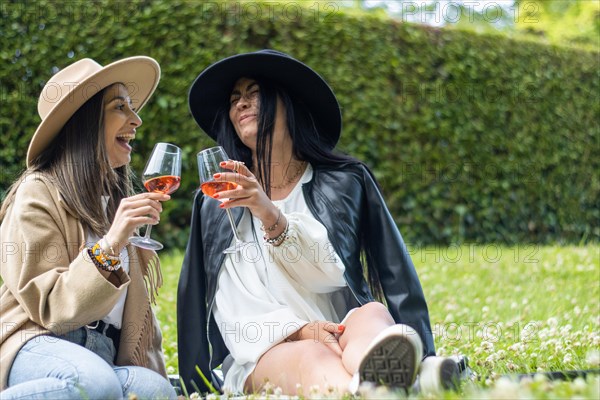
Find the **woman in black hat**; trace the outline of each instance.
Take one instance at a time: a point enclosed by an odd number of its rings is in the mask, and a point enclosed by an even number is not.
[[[266,382],[290,395],[317,385],[322,390],[354,391],[364,381],[409,389],[415,380],[422,357],[435,355],[427,307],[418,277],[402,239],[368,167],[355,159],[332,152],[341,132],[341,114],[335,95],[325,81],[311,68],[285,54],[270,49],[229,57],[210,66],[199,75],[189,91],[190,110],[200,127],[226,150],[231,159],[222,166],[231,171],[214,176],[217,181],[236,181],[236,189],[218,192],[210,198],[199,192],[195,197],[190,236],[178,290],[178,330],[180,373],[186,385],[196,385],[203,391],[209,389],[195,367],[207,378],[220,363],[225,376],[223,390],[236,393],[261,391]],[[222,254],[234,238],[222,208],[230,209],[235,215],[237,230],[246,246],[236,254]],[[369,285],[362,270],[365,259]],[[385,298],[387,307],[374,299]]]

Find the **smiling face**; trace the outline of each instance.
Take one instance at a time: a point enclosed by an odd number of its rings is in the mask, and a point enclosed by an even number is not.
[[[124,85],[119,83],[111,86],[106,89],[103,101],[104,113],[104,125],[105,145],[110,165],[114,169],[130,163],[132,147],[128,143],[135,138],[136,128],[140,126],[142,122],[132,106],[128,91]]]
[[[235,84],[230,97],[230,105],[229,116],[234,128],[242,142],[253,151],[256,147],[256,142],[258,127],[258,118],[260,107],[260,89],[258,83],[254,80],[247,78],[240,78]]]
[[[254,153],[256,152],[259,120],[261,118],[260,87],[258,83],[253,79],[242,77],[235,84],[230,97],[230,105],[229,116],[235,130],[242,143],[250,149]],[[280,97],[276,97],[274,126],[273,133],[273,148],[281,150],[282,145],[291,146],[291,140],[287,132],[285,107]]]

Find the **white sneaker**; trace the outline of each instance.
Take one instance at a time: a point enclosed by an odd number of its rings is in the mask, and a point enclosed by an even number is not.
[[[360,363],[358,371],[360,383],[369,382],[391,388],[398,388],[409,389],[415,380],[423,350],[422,342],[416,331],[407,325],[398,324],[389,327],[376,336],[367,349]]]
[[[459,366],[453,359],[444,357],[431,356],[424,359],[421,363],[419,374],[418,392],[425,394],[436,394],[446,390],[457,390],[460,384],[460,377]]]

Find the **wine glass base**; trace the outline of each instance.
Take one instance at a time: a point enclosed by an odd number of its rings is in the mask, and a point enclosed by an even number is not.
[[[131,244],[136,246],[142,248],[150,250],[159,250],[163,249],[164,246],[159,242],[155,240],[148,238],[136,236],[128,239]]]
[[[238,252],[241,252],[246,244],[248,244],[248,243],[240,241],[236,241],[236,242],[226,249],[224,250],[223,251],[224,254],[234,254]]]

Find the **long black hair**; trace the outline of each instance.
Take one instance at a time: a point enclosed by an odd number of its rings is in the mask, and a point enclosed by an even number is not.
[[[292,141],[292,148],[293,156],[298,160],[309,162],[313,168],[325,167],[332,168],[338,168],[351,164],[360,164],[364,166],[362,162],[350,156],[334,151],[327,137],[321,135],[309,109],[303,101],[291,95],[282,87],[269,80],[258,77],[253,77],[259,87],[260,106],[258,112],[258,127],[256,148],[257,164],[257,177],[266,193],[270,198],[270,171],[272,148],[278,97],[281,99],[286,112],[286,125]],[[230,102],[227,102],[221,109],[216,119],[218,128],[217,141],[231,158],[243,162],[252,170],[253,162],[251,150],[239,138],[229,117]],[[382,292],[378,274],[375,266],[363,259],[363,265],[368,265],[368,280],[373,294],[378,300],[383,300]],[[361,242],[365,250],[364,237]],[[368,256],[363,252],[363,257]]]
[[[292,141],[292,148],[293,156],[298,160],[309,162],[315,168],[322,166],[337,167],[349,164],[362,163],[358,160],[350,156],[331,150],[332,144],[328,142],[328,138],[321,135],[307,106],[299,99],[292,96],[282,87],[267,79],[258,77],[254,78],[259,87],[260,99],[256,153],[258,165],[256,167],[258,178],[268,196],[270,196],[270,171],[272,148],[278,97],[282,100],[286,113],[286,125]],[[241,142],[229,118],[229,103],[223,105],[217,117],[217,124],[218,128],[217,141],[232,159],[243,161],[250,169],[254,167],[250,149]]]

